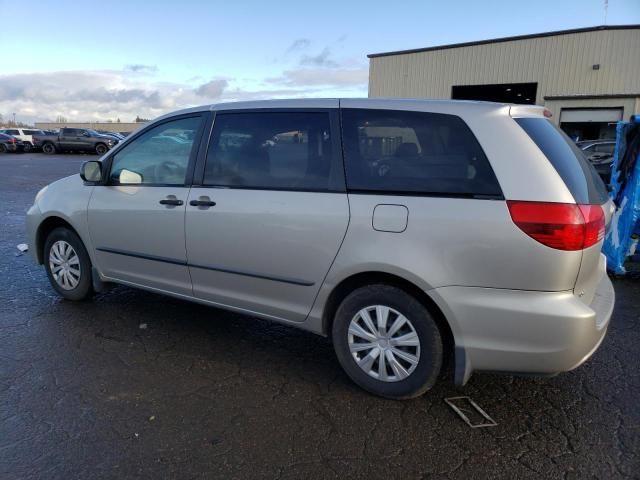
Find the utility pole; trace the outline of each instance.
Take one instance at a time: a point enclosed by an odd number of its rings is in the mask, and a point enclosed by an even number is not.
[[[16,114],[14,112],[13,114],[13,124],[14,128],[16,126],[16,122],[15,118]]]

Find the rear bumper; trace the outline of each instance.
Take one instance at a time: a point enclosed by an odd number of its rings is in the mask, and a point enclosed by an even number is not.
[[[572,291],[562,292],[544,292],[468,287],[444,287],[430,292],[450,322],[456,343],[456,383],[464,384],[473,371],[491,371],[513,373],[549,375],[573,369],[585,362],[597,349],[604,338],[613,309],[615,298],[612,282],[603,274],[591,304],[585,304]]]

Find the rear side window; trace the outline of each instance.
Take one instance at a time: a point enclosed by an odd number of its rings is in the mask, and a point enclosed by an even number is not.
[[[433,113],[361,109],[342,109],[343,140],[348,188],[353,191],[404,194],[408,193],[440,196],[457,196],[472,197],[477,196],[502,197],[501,189],[484,153],[468,126],[457,116]]]
[[[330,127],[329,112],[248,112],[216,114],[212,136],[207,156],[204,180],[205,185],[239,188],[289,190],[330,191],[337,190],[343,175],[339,164],[335,159]]]
[[[514,119],[536,144],[551,163],[562,179],[578,204],[601,204],[607,202],[608,194],[605,186],[598,174],[580,149],[566,134],[550,121],[543,118],[525,117]]]

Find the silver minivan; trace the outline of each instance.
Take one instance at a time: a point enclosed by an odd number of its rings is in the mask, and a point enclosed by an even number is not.
[[[613,210],[603,183],[579,150],[547,117],[542,107],[475,102],[390,99],[315,99],[233,103],[193,108],[160,117],[132,135],[98,161],[87,161],[79,174],[58,181],[39,191],[27,217],[28,243],[37,263],[44,264],[53,288],[66,299],[80,300],[114,282],[292,325],[332,338],[338,360],[354,382],[374,394],[397,399],[421,395],[433,386],[445,362],[453,361],[456,384],[464,384],[474,370],[549,375],[575,368],[589,358],[603,340],[614,304],[614,292],[600,250],[605,229]]]

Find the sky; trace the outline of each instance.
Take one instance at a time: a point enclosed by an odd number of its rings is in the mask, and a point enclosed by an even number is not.
[[[279,1],[207,0],[49,1],[29,0],[28,15],[19,14],[19,21],[4,20],[0,32],[0,47],[4,57],[0,67],[0,114],[5,118],[26,122],[53,120],[61,114],[70,121],[133,120],[137,115],[148,118],[189,106],[237,100],[306,97],[366,97],[369,65],[366,54],[533,33],[601,25],[605,23],[605,0],[526,0],[388,1],[365,0]],[[609,0],[606,24],[640,24],[640,0]],[[14,11],[19,2],[0,0],[0,12]]]

